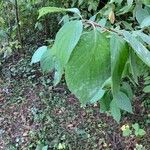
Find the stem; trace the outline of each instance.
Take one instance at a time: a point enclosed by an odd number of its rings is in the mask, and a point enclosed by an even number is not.
[[[104,31],[117,33],[119,36],[124,36],[122,34],[113,29],[101,26],[102,25],[98,24],[97,23],[90,20],[83,20],[83,22],[87,23],[85,24],[90,24],[91,26],[91,24],[95,26],[96,27],[102,28]]]
[[[21,45],[22,48],[22,42],[21,31],[19,21],[19,17],[18,4],[17,0],[15,0],[15,11],[16,19],[18,30],[18,39]]]

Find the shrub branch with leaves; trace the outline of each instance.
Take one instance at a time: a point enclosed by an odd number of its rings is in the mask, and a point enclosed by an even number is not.
[[[150,67],[150,53],[149,49],[150,37],[149,38],[150,24],[150,6],[147,1],[139,2],[127,1],[127,8],[126,6],[119,10],[116,16],[131,12],[131,7],[135,9],[135,15],[136,19],[139,24],[134,27],[136,30],[123,29],[109,25],[107,27],[104,22],[108,19],[102,17],[100,21],[92,18],[88,20],[82,18],[80,11],[76,8],[69,8],[69,9],[54,7],[44,7],[39,10],[39,18],[49,13],[68,12],[74,13],[75,15],[67,20],[56,35],[55,41],[52,47],[42,46],[33,55],[31,63],[36,63],[40,61],[41,67],[44,73],[49,72],[54,69],[55,70],[54,81],[54,85],[57,85],[60,81],[63,74],[65,73],[66,82],[70,90],[80,101],[84,106],[88,103],[95,103],[99,100],[101,112],[109,111],[117,122],[119,122],[121,117],[121,109],[133,114],[131,102],[133,96],[130,84],[123,82],[123,78],[127,77],[134,80],[133,82],[137,83],[138,73],[137,73],[139,69],[138,62],[140,62],[141,66],[146,66]],[[115,22],[114,2],[118,5],[120,5],[122,1],[113,0],[103,9],[108,8],[107,13],[108,13],[108,18],[112,24]],[[119,26],[123,21],[120,22],[113,25]],[[96,18],[100,12],[93,16]],[[126,22],[122,25],[129,26]],[[145,4],[143,9],[143,4]]]

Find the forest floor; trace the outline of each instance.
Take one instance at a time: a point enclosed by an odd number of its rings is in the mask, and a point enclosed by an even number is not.
[[[109,114],[103,114],[99,112],[99,103],[84,108],[80,105],[79,101],[69,92],[64,81],[56,87],[52,86],[52,75],[42,75],[39,69],[35,65],[34,67],[30,66],[30,57],[25,59],[19,59],[12,62],[5,63],[0,69],[1,74],[0,77],[0,150],[56,150],[104,150],[135,150],[133,149],[142,150],[150,150],[150,95],[145,95],[142,91],[142,85],[136,91],[136,97],[135,95],[133,104],[134,114],[130,114],[124,113],[120,124],[116,123]],[[121,127],[128,124],[131,128],[134,123],[138,123],[143,130],[147,133],[143,137],[136,136],[133,129],[132,129],[132,134],[126,137],[122,135]]]

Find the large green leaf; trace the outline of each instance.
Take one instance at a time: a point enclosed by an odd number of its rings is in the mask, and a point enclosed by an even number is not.
[[[141,43],[133,36],[132,35],[132,34],[127,31],[125,31],[123,32],[124,38],[131,46],[138,56],[144,63],[150,67],[150,53],[148,49]]]
[[[133,112],[132,109],[131,102],[129,98],[128,98],[126,94],[120,91],[121,92],[119,92],[115,95],[114,99],[116,102],[117,106],[121,109],[131,113]]]
[[[53,13],[64,12],[69,12],[78,13],[76,14],[80,15],[80,11],[76,8],[70,8],[68,9],[56,7],[41,7],[43,8],[39,9],[39,14],[38,19],[43,16],[49,13]]]
[[[121,119],[121,115],[120,108],[117,106],[116,101],[117,100],[112,100],[110,104],[110,108],[111,114],[115,120],[119,123],[120,119]]]
[[[56,58],[56,67],[55,65],[56,73],[57,77],[55,77],[55,84],[56,84],[60,81],[63,71],[63,70],[69,59],[72,52],[79,40],[83,30],[83,26],[82,21],[75,20],[77,21],[71,21],[65,24],[64,25],[59,31],[56,36],[55,40],[54,45],[53,47]]]
[[[96,30],[84,34],[82,35],[80,40],[78,44],[74,50],[69,61],[67,65],[65,75],[66,73],[66,78],[67,84],[69,88],[77,97],[80,101],[84,104],[91,101],[95,101],[98,99],[93,99],[98,93],[106,79],[110,78],[110,58],[109,41],[103,34]]]
[[[114,95],[119,92],[120,88],[120,83],[123,71],[127,60],[129,55],[128,45],[127,45],[126,41],[121,38],[117,35],[116,34],[112,34],[110,42],[111,56],[111,68],[112,84],[112,89],[113,95]]]
[[[48,49],[47,46],[41,46],[43,47],[39,47],[35,52],[32,57],[31,64],[39,62],[41,60],[42,56],[47,50]]]

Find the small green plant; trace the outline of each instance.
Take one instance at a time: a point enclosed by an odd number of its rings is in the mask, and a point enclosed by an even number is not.
[[[137,137],[142,137],[147,133],[142,129],[140,128],[138,123],[134,123],[136,124],[132,124],[131,128],[129,125],[124,125],[121,127],[122,133],[124,137],[129,137],[127,136],[133,135]]]
[[[131,135],[132,134],[132,130],[130,129],[129,125],[124,125],[121,127],[122,133],[123,131],[123,136],[126,137]]]
[[[88,20],[83,18],[81,12],[76,8],[72,8],[44,7],[39,10],[39,19],[43,16],[49,13],[73,13],[74,15],[67,19],[57,34],[53,46],[42,46],[35,52],[32,58],[32,63],[40,62],[43,72],[46,73],[55,70],[54,81],[54,85],[57,85],[60,81],[63,74],[65,73],[65,78],[69,89],[80,101],[84,106],[88,103],[92,104],[98,101],[100,102],[100,106],[103,112],[109,111],[117,122],[119,122],[121,117],[121,109],[133,114],[131,102],[133,96],[130,84],[122,82],[125,77],[131,79],[136,84],[137,84],[139,65],[136,65],[140,62],[142,66],[150,67],[150,54],[148,45],[150,40],[149,33],[150,20],[149,15],[150,10],[149,5],[146,4],[143,9],[142,3],[138,1],[135,3],[127,1],[127,8],[126,6],[122,9],[116,9],[114,3],[120,8],[123,1],[112,0],[103,10],[97,14],[95,14],[95,19],[90,19]],[[131,12],[131,8],[135,8],[135,15],[136,23],[132,25],[136,30],[133,31],[133,28],[125,23],[122,23],[126,26],[123,30],[121,27],[122,22],[115,24],[115,15],[118,16],[126,13]],[[102,16],[102,11],[106,15]],[[100,19],[98,19],[98,14],[100,14]],[[108,21],[106,18],[107,15]],[[142,32],[147,31],[149,32]]]
[[[140,144],[136,144],[136,148],[135,146],[134,150],[146,150],[144,146]]]
[[[134,129],[134,133],[137,137],[141,137],[145,135],[147,133],[142,129],[140,128],[138,123],[136,123],[132,125],[133,129]]]

